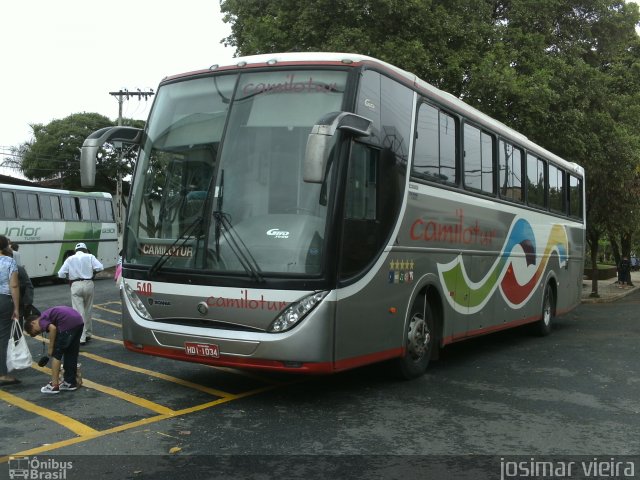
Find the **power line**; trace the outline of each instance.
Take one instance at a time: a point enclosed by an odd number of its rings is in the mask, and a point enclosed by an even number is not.
[[[117,97],[119,107],[118,122],[119,127],[122,123],[122,117],[123,103],[125,99],[128,100],[132,97],[137,97],[140,101],[143,97],[146,100],[155,94],[152,88],[147,91],[143,91],[137,88],[136,91],[130,91],[126,89],[120,89],[119,91],[109,92],[110,95]]]
[[[125,99],[128,100],[132,97],[137,97],[139,101],[143,98],[146,100],[155,94],[152,88],[147,91],[143,91],[138,88],[135,92],[131,92],[126,89],[121,89],[116,92],[109,92],[110,95],[117,97],[119,109],[118,120],[118,126],[122,126],[123,112],[123,103]],[[118,232],[122,232],[124,214],[123,209],[123,204],[122,173],[118,167],[116,174],[117,175],[116,188],[116,219]],[[120,161],[122,161],[122,150],[120,153]]]

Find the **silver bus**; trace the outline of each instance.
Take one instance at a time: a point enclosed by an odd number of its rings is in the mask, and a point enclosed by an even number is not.
[[[542,335],[549,334],[554,317],[579,305],[585,248],[584,169],[542,148],[519,133],[401,69],[364,55],[333,53],[286,53],[237,58],[235,63],[166,78],[160,84],[145,130],[111,126],[88,136],[82,149],[82,176],[85,187],[94,183],[97,153],[105,142],[122,142],[139,145],[126,226],[121,288],[124,345],[133,352],[213,365],[308,373],[331,373],[386,360],[394,361],[402,377],[419,377],[442,347],[457,341],[529,323]]]

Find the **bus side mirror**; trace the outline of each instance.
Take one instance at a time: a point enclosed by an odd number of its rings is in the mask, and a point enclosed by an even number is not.
[[[309,183],[322,183],[324,179],[327,161],[333,142],[333,138],[336,130],[344,130],[350,132],[355,136],[361,137],[371,135],[372,125],[372,121],[364,117],[352,113],[344,112],[332,112],[321,118],[316,125],[314,125],[308,137],[306,148],[303,171],[303,181]]]
[[[95,185],[96,163],[96,158],[98,151],[105,142],[120,142],[130,144],[140,144],[142,135],[142,130],[134,127],[114,126],[116,127],[106,127],[98,130],[89,135],[85,140],[81,149],[80,167],[81,181],[82,187],[92,187]]]

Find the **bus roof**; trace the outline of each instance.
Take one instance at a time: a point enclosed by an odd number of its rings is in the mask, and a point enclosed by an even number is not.
[[[567,161],[530,140],[526,136],[501,122],[485,114],[451,94],[437,88],[413,74],[381,60],[369,56],[351,53],[321,52],[292,52],[282,53],[263,54],[236,58],[233,63],[222,65],[212,65],[209,69],[194,71],[165,78],[162,82],[193,75],[197,75],[212,71],[220,71],[281,65],[311,65],[316,64],[354,66],[365,65],[378,68],[386,71],[405,83],[412,85],[419,91],[442,106],[460,114],[474,122],[489,129],[505,138],[513,141],[530,151],[538,154],[579,176],[584,176],[584,169],[576,163]]]

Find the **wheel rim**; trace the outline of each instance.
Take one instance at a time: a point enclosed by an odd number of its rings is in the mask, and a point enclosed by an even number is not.
[[[413,360],[420,360],[425,356],[429,349],[431,338],[429,327],[422,314],[416,313],[411,319],[408,332],[407,343],[408,352]]]
[[[550,293],[548,289],[547,289],[545,293],[545,299],[543,313],[543,320],[544,324],[548,326],[550,324],[552,315],[552,309],[551,304]]]

